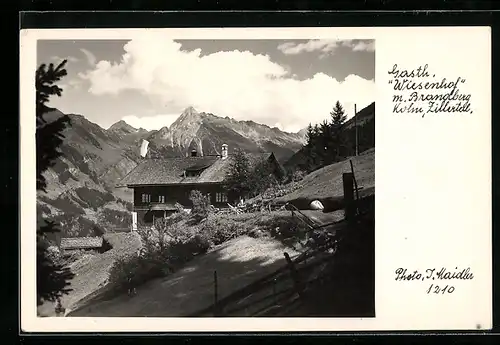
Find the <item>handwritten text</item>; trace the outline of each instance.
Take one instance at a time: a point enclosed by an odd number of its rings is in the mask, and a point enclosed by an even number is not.
[[[462,92],[461,87],[466,83],[466,79],[459,76],[455,78],[437,77],[429,72],[429,67],[427,64],[410,70],[400,68],[397,64],[394,64],[391,70],[387,71],[390,76],[389,84],[392,85],[394,93],[392,97],[393,109],[393,113],[400,114],[417,114],[423,117],[427,114],[466,113],[472,114],[471,103],[471,94]]]
[[[410,270],[406,268],[399,268],[395,270],[395,280],[402,282],[410,282],[412,281],[421,282],[430,280],[434,282],[428,287],[427,292],[428,294],[432,293],[437,294],[453,293],[455,291],[455,287],[445,283],[447,282],[451,283],[453,281],[465,281],[474,279],[474,275],[469,267],[461,269],[457,267],[453,270],[448,269],[444,267],[439,268],[427,268],[424,270]],[[443,281],[443,285],[437,285],[438,281]]]

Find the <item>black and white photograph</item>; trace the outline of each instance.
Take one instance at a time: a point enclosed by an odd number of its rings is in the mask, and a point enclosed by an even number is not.
[[[148,33],[129,39],[38,39],[36,46],[35,88],[36,92],[36,288],[38,317],[279,317],[375,318],[378,307],[375,302],[375,39],[176,39],[167,35]]]

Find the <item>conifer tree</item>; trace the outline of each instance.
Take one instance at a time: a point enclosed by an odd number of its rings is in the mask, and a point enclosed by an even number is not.
[[[333,109],[330,113],[331,117],[331,126],[334,132],[336,132],[340,131],[342,126],[345,122],[347,118],[345,114],[345,111],[343,107],[339,101],[337,101]]]
[[[56,67],[51,63],[48,67],[44,64],[40,65],[36,72],[35,78],[36,94],[36,148],[37,190],[45,192],[46,188],[46,183],[43,173],[49,168],[54,165],[56,160],[62,153],[57,149],[63,142],[64,137],[61,133],[70,121],[69,117],[65,115],[51,122],[45,120],[44,115],[55,109],[48,106],[49,98],[54,95],[61,96],[63,90],[55,84],[68,74],[64,67],[67,61],[65,60]],[[43,224],[39,224],[37,231],[37,304],[41,305],[45,301],[57,301],[62,295],[70,292],[70,281],[74,275],[69,269],[59,262],[50,254],[48,249],[50,245],[47,235],[60,231],[54,222],[45,219]]]
[[[346,152],[345,147],[348,141],[343,132],[343,126],[346,120],[346,117],[344,109],[338,100],[330,113],[331,118],[330,121],[324,120],[322,123],[313,125],[309,124],[307,128],[306,137],[306,143],[303,148],[304,156],[304,162],[299,166],[309,172],[326,165],[331,164],[337,161],[340,155]]]
[[[330,142],[329,142],[331,154],[331,163],[337,160],[338,156],[345,152],[345,142],[344,138],[342,134],[343,126],[347,118],[345,111],[343,107],[339,101],[337,101],[333,109],[330,113],[331,117],[331,121],[329,125],[330,133]]]
[[[70,122],[69,116],[65,115],[53,121],[49,122],[45,120],[44,115],[55,109],[48,106],[49,98],[54,95],[61,96],[63,90],[55,84],[68,74],[65,68],[66,60],[65,60],[56,67],[51,63],[48,67],[44,64],[40,65],[36,72],[36,136],[37,158],[36,167],[37,165],[37,189],[45,191],[46,185],[45,179],[42,173],[55,164],[55,161],[61,154],[58,148],[63,142],[64,137],[61,132]]]

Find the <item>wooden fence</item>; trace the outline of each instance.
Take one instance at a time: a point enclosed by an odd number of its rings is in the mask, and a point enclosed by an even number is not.
[[[275,271],[257,280],[243,288],[219,300],[219,288],[217,282],[217,271],[214,271],[214,304],[206,308],[195,313],[190,316],[238,316],[250,314],[254,316],[263,313],[278,303],[293,297],[294,295],[303,298],[308,287],[325,277],[319,276],[312,276],[310,272],[321,265],[326,263],[333,258],[339,241],[336,239],[313,250],[307,251],[301,254],[296,258],[292,260],[287,252],[284,253],[286,264]],[[333,249],[330,253],[327,249]]]
[[[319,283],[323,283],[331,279],[331,275],[323,272],[326,267],[336,256],[345,236],[350,236],[354,231],[353,224],[361,213],[358,207],[359,200],[358,189],[351,162],[351,173],[343,173],[345,218],[343,221],[319,225],[309,218],[294,206],[289,204],[285,205],[286,209],[291,211],[294,216],[306,223],[309,229],[305,232],[312,234],[312,238],[316,240],[314,247],[307,250],[293,260],[287,252],[284,253],[286,265],[221,299],[219,289],[217,271],[214,271],[214,304],[189,316],[267,316],[282,305],[292,305],[306,298],[309,289]]]

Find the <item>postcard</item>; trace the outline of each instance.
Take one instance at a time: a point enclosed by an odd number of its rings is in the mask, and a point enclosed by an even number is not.
[[[485,330],[492,328],[491,110],[491,36],[489,27],[401,27],[301,28],[68,29],[20,30],[21,241],[21,329],[30,332],[251,332]]]

